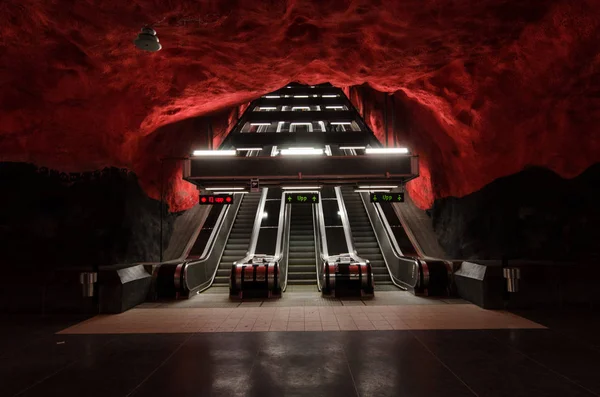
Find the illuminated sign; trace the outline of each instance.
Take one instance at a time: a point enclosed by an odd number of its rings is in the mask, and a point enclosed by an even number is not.
[[[318,193],[285,193],[285,200],[286,204],[296,204],[300,203],[305,204],[310,204],[319,203],[319,197]]]
[[[404,193],[402,192],[398,192],[396,193],[371,193],[370,196],[370,201],[373,203],[391,202],[392,203],[400,202],[404,202]]]
[[[214,195],[199,195],[199,205],[225,205],[233,203],[233,194],[218,194]]]

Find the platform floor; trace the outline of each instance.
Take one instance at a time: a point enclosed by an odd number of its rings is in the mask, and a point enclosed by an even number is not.
[[[398,296],[378,300],[342,302],[334,306],[305,304],[311,299],[303,297],[304,306],[278,306],[264,302],[237,303],[236,307],[206,307],[209,297],[171,304],[146,305],[123,314],[88,318],[13,316],[0,316],[0,396],[116,397],[121,396],[344,396],[600,396],[600,312],[591,310],[531,311],[514,313],[483,310],[462,301],[416,300],[401,304]]]

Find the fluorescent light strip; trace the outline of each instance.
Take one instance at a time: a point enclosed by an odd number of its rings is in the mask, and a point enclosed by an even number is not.
[[[276,98],[280,98],[280,96],[278,95],[266,95],[265,98],[268,98],[272,99]]]
[[[338,95],[326,94],[327,95],[322,95],[323,98],[333,98],[338,97]]]
[[[291,149],[282,149],[280,152],[281,155],[322,155],[323,153],[323,149],[301,148],[297,148]]]
[[[334,125],[350,125],[353,123],[349,122],[332,122],[329,124]]]
[[[260,110],[275,110],[278,108],[274,107],[259,107]]]
[[[263,149],[259,147],[255,147],[253,148],[236,148],[236,151],[260,151]]]
[[[390,192],[390,189],[355,189],[354,192],[386,192]]]
[[[281,189],[286,190],[316,190],[322,188],[319,186],[284,186],[286,187],[281,187]]]
[[[371,185],[361,186],[359,184],[358,188],[361,189],[393,189],[399,187],[396,185],[383,185],[369,186]]]
[[[297,98],[307,98],[310,96],[306,95],[295,95],[292,97]]]
[[[406,148],[367,148],[366,151],[367,154],[405,154],[409,153],[408,149]]]
[[[242,187],[208,187],[210,188],[205,188],[205,190],[210,191],[220,191],[224,190],[231,191],[239,190],[243,190],[246,188]]]
[[[326,109],[344,109],[344,106],[325,106]]]
[[[298,106],[300,107],[292,107],[292,111],[296,110],[297,109],[306,109],[310,111],[310,107]]]
[[[236,150],[194,150],[192,154],[194,156],[235,156],[236,154]]]
[[[364,146],[340,146],[339,149],[342,150],[363,150],[367,148]]]
[[[270,123],[250,123],[251,126],[269,126],[272,124]]]

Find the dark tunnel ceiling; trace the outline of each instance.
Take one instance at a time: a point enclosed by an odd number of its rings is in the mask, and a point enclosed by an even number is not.
[[[429,207],[436,197],[468,195],[498,177],[514,173],[528,165],[546,166],[565,177],[573,177],[599,159],[600,91],[600,2],[596,0],[558,1],[472,1],[468,0],[338,1],[93,1],[5,0],[0,3],[0,161],[25,161],[66,171],[84,171],[111,165],[133,169],[149,196],[159,198],[158,158],[185,155],[194,144],[203,140],[205,116],[211,114],[217,132],[223,133],[234,116],[230,109],[292,81],[314,84],[328,81],[337,86],[348,87],[366,83],[373,88],[356,91],[352,100],[365,109],[367,122],[381,136],[381,92],[394,93],[400,120],[395,134],[422,157],[422,177],[411,183],[410,192],[421,207]],[[193,188],[180,180],[178,166],[166,166],[170,179],[168,196],[172,211],[188,208],[197,200]],[[131,42],[142,25],[161,21],[155,26],[164,49],[154,54],[137,51]]]

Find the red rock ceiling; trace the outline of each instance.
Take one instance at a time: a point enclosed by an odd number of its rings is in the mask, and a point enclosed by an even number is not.
[[[351,1],[227,1],[3,0],[0,7],[0,161],[26,161],[67,171],[83,171],[110,165],[132,168],[151,197],[159,197],[159,157],[185,155],[191,148],[205,143],[209,114],[217,135],[224,133],[233,116],[230,109],[294,80],[310,84],[326,82],[345,87],[369,84],[352,91],[353,100],[366,112],[365,117],[379,137],[383,137],[383,92],[395,94],[387,112],[389,129],[392,106],[395,110],[395,133],[398,144],[408,145],[422,156],[422,177],[411,184],[411,193],[421,207],[430,206],[434,197],[463,196],[499,177],[513,173],[528,165],[544,165],[570,178],[600,159],[599,127],[600,123],[600,2],[596,0],[551,1],[547,0],[480,1],[460,0]],[[163,172],[171,177],[167,190],[171,210],[185,209],[194,203],[193,190],[177,178],[176,161],[167,161]],[[137,51],[131,42],[143,24],[160,22],[155,26],[164,49],[154,54]]]

